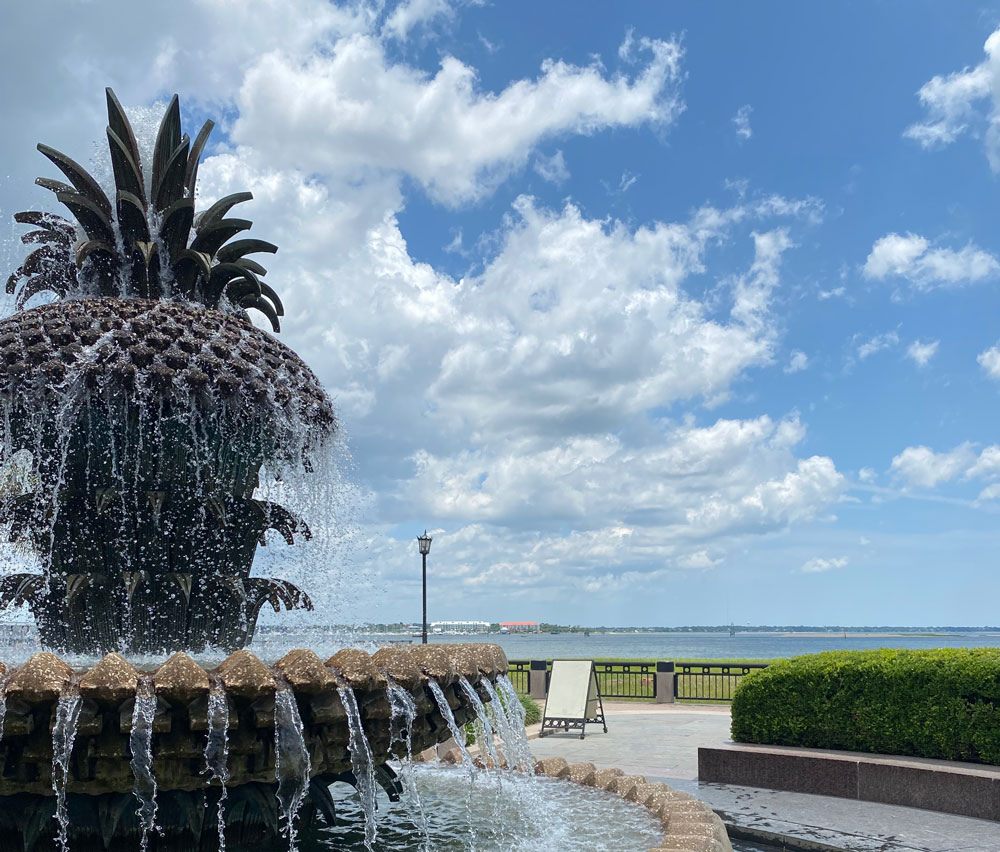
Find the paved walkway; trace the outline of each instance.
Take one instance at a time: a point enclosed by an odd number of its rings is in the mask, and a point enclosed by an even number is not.
[[[727,823],[748,836],[764,840],[780,834],[793,839],[794,848],[806,850],[847,850],[851,852],[1000,852],[1000,823],[954,816],[923,810],[827,797],[727,785],[701,784],[697,781],[697,747],[729,740],[729,707],[674,704],[605,703],[609,732],[605,735],[600,726],[588,726],[583,741],[577,733],[547,734],[545,738],[537,739],[538,725],[528,730],[535,758],[561,756],[572,762],[590,761],[600,768],[615,767],[685,790],[711,805]]]

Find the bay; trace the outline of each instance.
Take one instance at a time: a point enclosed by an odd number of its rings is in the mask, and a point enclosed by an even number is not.
[[[884,648],[919,649],[982,647],[1000,647],[1000,633],[856,635],[837,633],[807,635],[779,633],[738,633],[732,637],[725,633],[643,633],[544,634],[434,635],[428,639],[433,643],[490,642],[501,645],[509,660],[574,658],[591,659],[603,658],[677,660],[766,660],[834,650],[860,650]],[[398,637],[385,636],[384,641]]]

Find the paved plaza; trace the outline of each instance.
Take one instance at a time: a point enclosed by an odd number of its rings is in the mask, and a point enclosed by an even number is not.
[[[697,747],[728,741],[730,720],[728,707],[672,704],[605,703],[609,732],[605,735],[600,726],[587,726],[585,739],[581,740],[578,733],[557,733],[538,738],[539,725],[529,729],[532,751],[536,758],[560,756],[571,762],[590,762],[601,768],[617,767],[688,792],[711,805],[727,823],[748,836],[767,839],[779,834],[794,839],[795,848],[820,852],[843,850],[850,852],[1000,852],[1000,823],[954,816],[924,810],[812,795],[697,782]]]

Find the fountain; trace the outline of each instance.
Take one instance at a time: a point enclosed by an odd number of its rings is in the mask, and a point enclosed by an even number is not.
[[[69,182],[38,178],[74,218],[33,211],[15,214],[16,222],[33,227],[21,240],[35,247],[6,283],[18,311],[0,323],[0,465],[19,468],[18,486],[0,498],[0,522],[9,539],[31,552],[39,568],[0,579],[0,608],[29,607],[45,649],[14,670],[0,663],[0,849],[121,850],[296,848],[301,830],[320,824],[333,830],[347,805],[330,791],[336,781],[357,789],[365,849],[376,847],[379,793],[417,800],[418,777],[410,758],[453,737],[468,776],[468,829],[500,838],[497,848],[513,848],[499,799],[492,806],[500,826],[478,826],[476,773],[491,771],[502,794],[501,768],[535,770],[503,650],[491,644],[341,650],[324,662],[312,650],[293,650],[269,666],[247,650],[264,603],[280,609],[313,608],[308,594],[287,580],[250,576],[255,554],[273,529],[290,545],[311,535],[307,521],[258,492],[264,477],[302,484],[322,475],[338,425],[331,402],[313,373],[294,353],[248,319],[247,311],[258,311],[277,333],[284,307],[253,256],[277,251],[271,242],[240,236],[252,223],[228,214],[251,194],[231,194],[196,214],[195,191],[199,162],[213,124],[207,121],[193,142],[182,133],[178,99],[171,99],[150,150],[144,148],[110,88],[107,135],[112,175],[107,188],[67,155],[38,146]],[[426,811],[416,800],[411,808],[424,849],[433,845]],[[646,785],[643,802],[662,811],[672,801],[661,785]],[[191,656],[209,648],[229,654],[219,665],[205,668]],[[76,670],[54,653],[104,657]],[[464,726],[474,723],[481,756],[466,750]],[[717,837],[719,825],[700,822],[705,838]],[[154,655],[170,656],[157,665],[130,663]],[[559,775],[565,767],[549,764],[538,771]]]

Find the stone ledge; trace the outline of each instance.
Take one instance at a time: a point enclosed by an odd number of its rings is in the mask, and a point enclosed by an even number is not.
[[[918,808],[982,819],[1000,820],[1000,768],[960,762],[863,753],[788,747],[727,743],[698,749],[699,781],[720,783],[830,796]]]
[[[618,769],[595,770],[593,764],[587,763],[570,764],[561,757],[553,757],[535,762],[535,774],[573,782],[614,793],[626,800],[645,807],[660,823],[664,832],[659,845],[652,852],[733,852],[723,821],[708,805],[658,782],[650,783],[642,776],[626,775]]]

